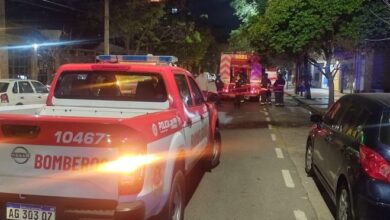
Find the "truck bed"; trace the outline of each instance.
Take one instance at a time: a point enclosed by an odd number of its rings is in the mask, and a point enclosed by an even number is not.
[[[153,110],[149,109],[145,110],[141,109],[123,109],[105,108],[97,107],[93,108],[89,107],[79,107],[57,106],[48,106],[40,104],[33,105],[12,106],[0,107],[0,115],[3,114],[31,115],[40,116],[60,116],[79,117],[118,118],[122,119],[126,118],[130,118],[146,114],[157,112],[159,110]]]

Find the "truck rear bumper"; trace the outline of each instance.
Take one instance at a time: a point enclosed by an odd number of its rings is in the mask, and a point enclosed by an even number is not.
[[[145,220],[145,207],[143,202],[139,201],[128,203],[124,203],[118,204],[117,201],[107,200],[86,199],[74,198],[63,198],[57,197],[37,196],[10,194],[6,194],[0,193],[0,219],[6,219],[6,204],[10,202],[13,203],[29,204],[34,205],[42,205],[55,207],[56,211],[56,220],[98,220],[123,220],[128,219],[141,220]]]

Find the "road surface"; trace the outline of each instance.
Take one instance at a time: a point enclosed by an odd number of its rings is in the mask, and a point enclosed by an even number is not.
[[[220,108],[219,115],[222,127],[223,149],[220,165],[211,172],[203,173],[199,168],[187,184],[187,189],[189,196],[185,216],[185,220],[268,220],[301,220],[318,219],[323,220],[334,219],[331,213],[332,207],[322,189],[316,185],[312,178],[307,177],[304,171],[304,164],[305,144],[310,126],[309,117],[309,112],[290,98],[286,97],[286,107],[262,106],[255,102],[246,103],[239,109],[234,109],[232,103],[224,102]]]

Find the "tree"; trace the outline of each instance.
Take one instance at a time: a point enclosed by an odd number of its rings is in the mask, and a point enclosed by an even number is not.
[[[166,13],[169,11],[164,3],[154,4],[144,0],[110,0],[111,6],[110,30],[111,34],[111,42],[118,44],[125,47],[130,55],[130,51],[136,54],[140,53],[165,54],[173,55],[178,57],[180,63],[194,70],[198,69],[203,64],[207,63],[205,57],[212,44],[216,43],[210,29],[197,25],[184,6],[185,1],[179,1],[180,7],[179,13]],[[86,29],[95,29],[95,32],[102,29],[103,18],[102,14],[103,10],[102,4],[98,4],[93,0],[86,0],[84,4],[88,5],[91,10],[80,18],[85,24],[82,26]]]
[[[332,1],[312,0],[279,0],[269,2],[264,15],[257,16],[251,24],[249,28],[251,43],[255,46],[258,51],[274,54],[288,54],[295,58],[297,64],[302,63],[308,63],[305,61],[316,61],[309,56],[316,53],[323,55],[326,62],[324,70],[318,64],[317,66],[328,80],[329,86],[329,106],[334,102],[334,85],[333,81],[336,68],[332,71],[331,67],[337,45],[337,40],[342,32],[342,27],[351,22],[351,18],[361,7],[363,0],[336,0]],[[357,33],[348,33],[352,35]]]
[[[158,25],[160,20],[164,15],[164,4],[151,4],[147,1],[137,0],[129,0],[124,4],[115,4],[115,1],[112,2],[111,7],[111,31],[123,40],[126,50],[129,51],[130,45],[133,41],[135,43],[134,47],[136,55],[139,51],[142,44],[146,39],[155,37],[154,36],[153,28]]]
[[[110,24],[111,40],[117,41],[121,41],[129,55],[132,48],[135,54],[139,53],[141,46],[146,42],[156,37],[153,29],[159,24],[161,19],[165,14],[164,8],[165,4],[162,3],[158,4],[152,4],[148,1],[144,0],[110,0]],[[90,0],[82,3],[89,9],[87,13],[78,15],[83,24],[81,30],[93,32],[98,32],[98,30],[102,29],[103,19],[103,1]]]
[[[229,41],[228,39],[230,50],[233,51],[251,51],[255,49],[251,46],[251,43],[248,37],[248,33],[247,30],[245,26],[241,26],[239,29],[235,30],[233,30],[230,34]]]
[[[248,22],[251,18],[257,15],[261,15],[265,12],[268,1],[269,0],[233,0],[231,4],[231,5],[235,10],[235,15],[244,23]]]

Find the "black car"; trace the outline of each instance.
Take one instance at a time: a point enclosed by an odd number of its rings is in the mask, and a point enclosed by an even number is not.
[[[311,130],[307,141],[305,170],[310,175],[315,175],[329,194],[337,208],[336,215],[336,220],[367,219],[365,220],[390,219],[390,94],[356,94],[343,96],[327,112],[324,116],[312,115],[311,120],[317,124]]]

